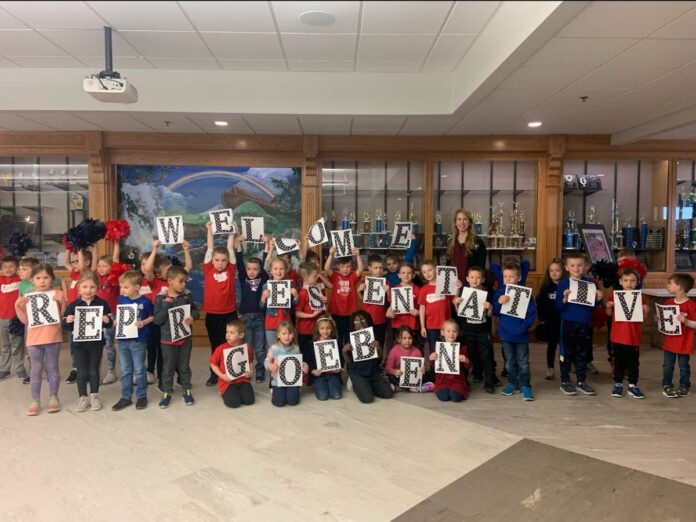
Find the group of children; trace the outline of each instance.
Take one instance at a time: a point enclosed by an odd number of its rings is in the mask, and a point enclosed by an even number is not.
[[[434,392],[439,400],[458,402],[467,398],[469,371],[488,394],[501,384],[495,373],[491,318],[496,316],[508,383],[499,392],[507,397],[521,391],[523,400],[533,401],[529,360],[529,332],[538,315],[548,334],[547,379],[553,379],[556,347],[560,340],[560,390],[567,395],[596,393],[586,378],[592,350],[592,307],[569,301],[571,280],[593,281],[586,275],[589,265],[582,254],[570,253],[564,261],[554,259],[549,266],[539,295],[531,298],[523,318],[501,312],[510,298],[507,287],[523,281],[519,263],[505,263],[497,290],[488,285],[484,268],[470,265],[464,278],[466,286],[487,292],[483,321],[458,316],[455,310],[463,298],[436,293],[436,263],[430,259],[420,263],[418,280],[415,266],[390,253],[385,262],[378,256],[369,256],[366,269],[370,277],[385,277],[383,305],[365,303],[358,308],[358,298],[365,290],[362,259],[355,248],[356,264],[351,256],[335,258],[336,248],[332,247],[324,264],[325,276],[320,273],[318,256],[303,244],[299,255],[304,258],[295,271],[287,253],[270,259],[276,245],[268,237],[262,257],[244,257],[245,236],[229,236],[225,247],[216,246],[209,225],[203,268],[205,324],[211,348],[209,386],[217,385],[224,404],[232,408],[255,403],[251,378],[262,384],[268,371],[273,406],[298,405],[301,386],[279,386],[279,360],[284,355],[301,354],[302,385],[312,386],[317,400],[340,399],[344,385],[364,403],[391,396],[401,389],[402,357],[422,357],[427,344],[429,353],[420,369],[420,385],[407,387],[411,391]],[[18,378],[30,383],[32,400],[26,414],[39,415],[42,374],[46,372],[49,388],[48,412],[60,411],[58,362],[63,329],[68,331],[73,369],[66,382],[77,382],[78,398],[74,411],[101,410],[99,385],[115,382],[117,305],[137,305],[137,336],[117,339],[121,397],[112,408],[116,412],[132,405],[134,390],[137,410],[147,408],[147,389],[157,376],[161,409],[171,405],[176,373],[184,404],[193,405],[190,363],[193,336],[172,332],[169,310],[182,306],[188,311],[183,323],[190,326],[199,315],[199,307],[186,287],[192,263],[188,242],[182,244],[186,265],[172,264],[172,259],[156,254],[161,242],[153,241],[152,251],[142,257],[139,270],[111,273],[119,254],[100,257],[93,272],[91,251],[72,253],[70,279],[57,284],[51,265],[28,258],[3,257],[0,287],[0,381],[9,377],[12,365]],[[680,307],[681,336],[665,336],[662,386],[666,397],[686,396],[690,389],[689,354],[693,352],[693,330],[696,326],[696,306],[686,295],[695,283],[688,274],[673,274],[666,288],[676,296],[667,303]],[[614,320],[610,335],[612,370],[615,383],[611,395],[622,396],[624,376],[628,378],[628,393],[636,398],[645,398],[637,385],[641,323]],[[17,329],[16,318],[27,325],[27,293],[44,292],[56,303],[61,322]],[[102,307],[102,337],[97,340],[75,340],[76,307]],[[459,343],[459,373],[435,373],[436,342]],[[336,340],[342,367],[323,371],[315,358],[314,342]],[[372,327],[374,335],[369,347],[378,356],[355,361],[349,333]],[[225,366],[224,351],[245,344],[247,363],[241,376],[232,379]],[[412,288],[414,308],[398,315],[389,303],[391,287]],[[288,307],[268,307],[272,280],[292,282]],[[619,284],[624,291],[640,288],[640,275],[630,266],[619,269]],[[323,310],[313,304],[308,288],[319,288]],[[25,342],[32,367],[28,376],[24,367],[23,351]],[[672,376],[677,361],[681,372],[678,388],[673,387]],[[104,348],[107,354],[107,373],[102,380],[100,370]],[[612,317],[615,307],[612,295],[606,304],[606,314]],[[603,293],[597,289],[594,307],[602,306]],[[576,384],[571,383],[571,369],[576,373]]]

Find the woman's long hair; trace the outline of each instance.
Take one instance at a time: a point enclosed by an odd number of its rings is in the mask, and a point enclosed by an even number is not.
[[[467,238],[464,244],[465,253],[469,257],[474,248],[477,235],[474,226],[474,222],[472,214],[470,211],[463,208],[460,208],[455,211],[452,222],[452,235],[447,244],[447,254],[451,256],[456,242],[458,241],[458,237],[459,231],[456,226],[456,220],[458,215],[461,214],[465,215],[469,220],[469,227],[467,231]]]

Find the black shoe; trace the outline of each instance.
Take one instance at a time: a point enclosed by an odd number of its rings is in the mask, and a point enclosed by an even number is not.
[[[209,387],[214,386],[216,386],[218,383],[218,377],[216,376],[212,376],[206,381],[205,385]]]
[[[483,389],[484,389],[485,392],[490,394],[494,394],[495,390],[493,385],[485,385]]]
[[[76,369],[72,369],[69,375],[66,379],[65,382],[69,384],[72,384],[76,383],[76,379],[77,375],[76,373]]]
[[[483,381],[483,377],[481,376],[474,376],[473,378],[473,382],[476,383],[482,383]]]
[[[30,382],[30,377],[28,376],[26,377],[22,380],[23,384],[30,384],[31,380]]]
[[[148,404],[148,402],[147,397],[141,397],[143,398],[138,398],[136,402],[136,410],[142,410],[146,408]]]
[[[133,404],[131,400],[123,398],[120,398],[118,402],[113,406],[112,407],[112,411],[118,411],[122,410],[127,407],[131,406]]]
[[[502,378],[503,377],[507,377],[508,375],[508,373],[506,369],[503,369],[501,373]]]
[[[492,382],[492,385],[496,387],[501,386],[503,384],[498,377],[494,375],[491,382]]]

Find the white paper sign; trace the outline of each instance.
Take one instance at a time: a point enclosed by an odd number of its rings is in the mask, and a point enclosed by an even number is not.
[[[681,335],[681,324],[677,318],[680,312],[678,305],[660,305],[655,303],[658,319],[658,331],[664,335],[677,336]]]
[[[302,354],[292,354],[290,355],[283,355],[278,357],[278,370],[277,387],[287,387],[302,386]]]
[[[328,242],[328,235],[325,224],[325,219],[322,217],[313,224],[310,228],[308,232],[308,243],[309,247],[314,247]]]
[[[312,310],[321,310],[325,309],[325,305],[322,301],[323,293],[318,285],[305,285],[309,298],[309,305]]]
[[[102,331],[103,323],[102,319],[103,313],[103,306],[76,306],[74,319],[73,342],[82,342],[97,341],[102,338]]]
[[[352,230],[348,229],[343,230],[332,230],[331,233],[332,243],[336,250],[335,257],[343,257],[352,256],[353,254],[352,250],[354,246]]]
[[[460,372],[459,363],[460,342],[436,342],[436,356],[434,368],[435,373],[450,374],[459,374]]]
[[[223,349],[223,362],[226,376],[231,380],[235,380],[243,377],[245,373],[249,371],[250,365],[248,358],[248,351],[246,343],[238,346]]]
[[[420,388],[422,380],[422,376],[421,369],[424,365],[424,358],[420,357],[415,357],[403,356],[400,360],[400,369],[402,372],[399,379],[399,387],[408,388]]]
[[[241,218],[241,226],[243,234],[245,237],[247,242],[256,243],[263,243],[264,227],[264,217],[252,217],[246,216]]]
[[[184,225],[182,216],[165,216],[156,218],[158,235],[158,238],[163,245],[176,244],[182,243],[184,240]]]
[[[441,295],[457,295],[457,284],[458,275],[456,267],[446,266],[436,266],[436,272],[437,276],[436,281],[436,288],[435,293]]]
[[[291,282],[288,280],[267,280],[267,288],[269,291],[269,295],[266,304],[268,308],[290,308],[292,303],[291,286]]]
[[[54,300],[55,290],[45,292],[35,292],[25,295],[29,300],[26,307],[28,322],[27,327],[31,328],[60,323],[60,318],[58,308],[58,303]]]
[[[298,242],[294,239],[290,238],[279,238],[275,240],[275,244],[276,250],[278,255],[285,254],[290,252],[299,250],[299,246]]]
[[[184,320],[190,317],[190,304],[186,304],[171,308],[168,311],[169,324],[171,335],[171,341],[178,341],[192,335],[191,325],[185,323]]]
[[[621,322],[643,322],[642,292],[639,290],[631,291],[614,291],[614,320]]]
[[[414,225],[410,222],[395,222],[392,237],[392,241],[390,245],[391,248],[406,249],[409,247],[411,239],[410,238],[412,234],[412,227]]]
[[[221,209],[223,210],[210,211],[209,214],[212,225],[212,232],[214,235],[219,234],[231,234],[236,232],[233,220],[233,213],[232,209]]]
[[[594,307],[596,296],[596,285],[591,282],[582,280],[570,279],[569,284],[570,293],[568,297],[568,302],[585,306]]]
[[[116,314],[116,326],[115,339],[133,339],[138,337],[138,328],[136,324],[138,320],[138,304],[117,305]]]
[[[370,345],[375,339],[373,327],[369,327],[364,329],[353,331],[349,333],[350,343],[353,349],[352,352],[353,360],[357,362],[371,359],[378,358],[377,349]]]
[[[336,340],[332,339],[331,340],[319,341],[315,341],[313,344],[317,369],[323,372],[341,369],[341,364],[338,344]]]
[[[532,294],[532,289],[530,288],[511,284],[506,285],[505,294],[510,297],[509,301],[501,305],[500,314],[506,315],[522,319],[526,317],[527,311]]]
[[[403,286],[401,287],[396,287],[391,289],[391,307],[395,314],[410,314],[411,310],[414,309],[414,301],[413,286]]]
[[[487,299],[487,292],[485,291],[468,287],[463,287],[461,296],[463,300],[458,307],[458,316],[466,318],[468,324],[481,324],[486,322],[486,312],[484,307]]]
[[[385,303],[386,293],[383,287],[386,283],[386,278],[372,277],[365,277],[365,288],[363,294],[363,304],[384,305]]]

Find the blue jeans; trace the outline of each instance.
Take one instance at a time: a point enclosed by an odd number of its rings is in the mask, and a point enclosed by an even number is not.
[[[119,340],[119,350],[120,354],[119,359],[121,375],[121,381],[122,397],[130,401],[133,393],[133,374],[137,383],[136,398],[140,399],[147,396],[147,380],[145,364],[147,345],[147,341],[127,340]]]
[[[529,346],[527,342],[510,342],[503,340],[502,346],[505,357],[505,364],[508,374],[508,382],[517,388],[524,386],[530,386]]]
[[[323,401],[327,400],[330,396],[331,399],[340,399],[342,396],[342,385],[341,378],[339,373],[322,373],[322,375],[315,377],[314,384],[314,391],[318,400]]]
[[[440,336],[440,330],[436,329],[431,329],[426,329],[427,333],[427,339],[429,347],[430,353],[435,353],[436,349],[436,343]]]
[[[665,350],[663,360],[663,373],[662,386],[668,386],[672,385],[673,374],[675,363],[678,359],[678,362],[680,373],[679,385],[690,389],[690,366],[689,362],[690,356],[687,354],[678,354]]]
[[[246,326],[245,339],[245,343],[252,348],[255,359],[255,373],[257,378],[265,376],[264,361],[266,356],[265,341],[264,318],[264,314],[242,314],[242,318],[245,322]]]
[[[272,386],[272,404],[275,406],[282,407],[286,405],[293,406],[299,404],[300,398],[300,386],[286,387],[282,387]]]
[[[116,350],[114,342],[115,330],[114,328],[103,328],[102,333],[104,337],[105,341],[105,347],[107,355],[107,369],[110,371],[114,371],[116,363]]]

